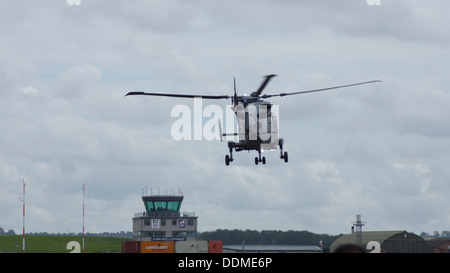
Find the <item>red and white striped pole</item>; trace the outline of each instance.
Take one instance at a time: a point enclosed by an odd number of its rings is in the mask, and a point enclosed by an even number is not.
[[[84,242],[85,238],[84,233],[84,221],[85,209],[84,200],[85,188],[85,184],[83,184],[83,189],[82,187],[83,191],[83,217],[82,224],[83,222],[82,233],[82,253],[84,253],[85,246]]]
[[[25,183],[23,179],[23,195],[22,199],[23,203],[23,247],[22,252],[25,253]]]

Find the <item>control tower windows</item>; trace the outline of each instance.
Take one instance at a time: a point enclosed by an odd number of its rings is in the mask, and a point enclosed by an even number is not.
[[[166,211],[175,212],[179,212],[179,210],[181,206],[181,201],[147,201],[146,204],[149,212],[159,212]]]

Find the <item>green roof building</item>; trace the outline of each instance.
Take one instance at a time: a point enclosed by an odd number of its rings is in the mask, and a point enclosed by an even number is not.
[[[330,247],[330,252],[334,252],[338,247],[349,244],[358,245],[369,252],[373,251],[373,248],[367,249],[368,243],[374,241],[379,243],[380,247],[379,251],[382,253],[431,253],[433,252],[429,244],[421,237],[415,234],[404,231],[369,231],[361,233],[361,244],[357,244],[357,239],[356,232],[346,235],[341,236],[332,243]]]

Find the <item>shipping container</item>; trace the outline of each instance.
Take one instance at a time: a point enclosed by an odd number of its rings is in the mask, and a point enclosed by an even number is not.
[[[208,253],[223,253],[223,241],[215,240],[210,240],[212,241],[208,241]]]
[[[173,241],[142,241],[140,245],[140,252],[143,253],[174,253],[175,251],[175,242]]]
[[[208,253],[208,242],[206,241],[199,241],[189,240],[187,241],[176,241],[175,245],[175,249],[176,253]]]
[[[121,252],[124,253],[140,253],[140,241],[122,241],[121,244]]]

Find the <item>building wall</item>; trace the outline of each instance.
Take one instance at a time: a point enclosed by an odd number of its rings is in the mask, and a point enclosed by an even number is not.
[[[208,241],[176,241],[175,244],[175,252],[178,253],[208,253]]]
[[[442,244],[441,244],[434,249],[434,252],[437,253],[450,253],[450,241],[449,241],[447,242],[446,242]]]
[[[123,241],[121,244],[121,252],[124,253],[189,253],[223,253],[223,241]]]
[[[156,242],[152,241],[144,241],[146,242],[141,242],[140,247],[140,253],[175,253],[175,242],[173,241],[160,241]]]
[[[431,248],[422,237],[411,233],[400,233],[387,238],[381,245],[381,249],[388,253],[433,253]]]
[[[147,217],[138,217],[133,219],[133,233],[135,238],[138,239],[146,237],[191,237],[196,235],[197,231],[197,217],[184,217],[176,218],[158,219],[154,219]]]
[[[363,249],[367,249],[367,244],[371,241],[377,241],[380,245],[380,251],[388,253],[431,253],[432,250],[429,244],[421,237],[412,233],[404,231],[371,231],[367,232],[362,232],[362,244],[360,245]],[[355,233],[350,234],[339,237],[336,241],[334,241],[330,247],[331,252],[334,252],[336,248],[342,245],[349,244],[356,244],[356,239]]]

